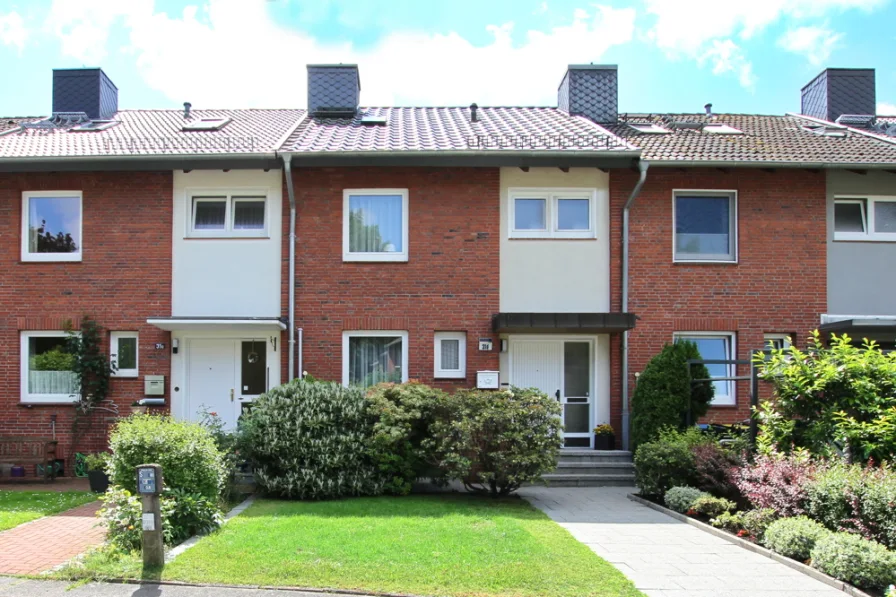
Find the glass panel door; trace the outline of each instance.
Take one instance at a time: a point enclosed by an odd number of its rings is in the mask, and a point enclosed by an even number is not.
[[[247,401],[267,391],[267,372],[266,353],[267,345],[265,339],[255,339],[253,340],[243,340],[239,343],[240,347],[239,395],[241,400]]]
[[[562,400],[564,432],[564,446],[569,447],[591,447],[591,400],[590,396],[591,380],[591,342],[568,341],[564,343],[563,356],[563,385]]]

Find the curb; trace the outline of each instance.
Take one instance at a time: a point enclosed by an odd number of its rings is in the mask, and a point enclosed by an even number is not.
[[[349,595],[359,597],[426,597],[420,595],[404,593],[395,593],[333,588],[287,586],[253,585],[243,585],[212,583],[196,583],[180,581],[124,579],[120,578],[101,581],[111,584],[121,584],[145,586],[159,585],[164,586],[199,587],[230,589],[301,592],[328,595]]]
[[[669,516],[736,545],[749,551],[776,561],[845,593],[853,597],[872,597],[872,596],[849,584],[829,576],[807,565],[776,553],[768,549],[697,520],[659,505],[634,494],[627,494],[628,499]]]

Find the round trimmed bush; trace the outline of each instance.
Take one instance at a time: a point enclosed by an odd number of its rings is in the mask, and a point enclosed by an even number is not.
[[[145,415],[135,415],[118,422],[110,436],[110,455],[108,469],[111,484],[136,494],[136,466],[143,464],[152,463],[161,465],[165,488],[198,494],[214,503],[218,502],[226,482],[225,459],[208,430],[195,423],[175,420],[167,416]]]
[[[692,509],[698,513],[706,516],[710,518],[716,518],[727,512],[733,511],[737,505],[733,502],[723,498],[718,498],[708,494],[704,494],[697,499],[692,505]]]
[[[780,519],[770,524],[764,533],[763,540],[764,545],[776,553],[801,561],[806,561],[810,557],[812,550],[818,541],[830,533],[823,525],[804,516]]]
[[[384,486],[369,452],[373,433],[367,401],[360,389],[329,382],[295,380],[272,389],[255,400],[252,409],[242,420],[243,443],[250,451],[249,457],[254,466],[254,476],[259,487],[267,493],[285,498],[318,499],[381,494]]]
[[[698,489],[686,486],[678,486],[670,489],[665,493],[664,500],[666,506],[675,511],[680,513],[684,513],[690,510],[696,500],[706,494]]]
[[[882,544],[864,539],[857,535],[841,532],[831,533],[818,540],[811,552],[812,566],[824,573],[860,588],[869,589],[884,589],[890,584],[896,582],[896,553],[890,552]]]

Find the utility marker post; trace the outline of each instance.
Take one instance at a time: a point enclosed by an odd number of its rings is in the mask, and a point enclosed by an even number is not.
[[[162,469],[160,465],[154,464],[145,464],[137,466],[137,487],[142,499],[142,547],[144,568],[149,567],[161,567],[164,563],[164,553],[162,529],[160,510],[160,494],[163,486]]]

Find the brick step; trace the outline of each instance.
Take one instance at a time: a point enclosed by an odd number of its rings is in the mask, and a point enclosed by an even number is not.
[[[590,487],[613,486],[634,486],[634,474],[574,474],[550,473],[542,476],[542,480],[546,482],[549,487]]]

